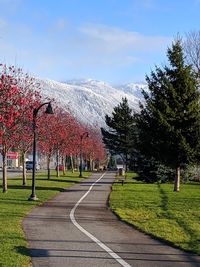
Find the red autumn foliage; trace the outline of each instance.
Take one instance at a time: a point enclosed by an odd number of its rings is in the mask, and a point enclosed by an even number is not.
[[[19,150],[25,161],[25,153],[31,149],[33,140],[33,110],[40,106],[45,100],[41,98],[39,91],[40,90],[40,86],[36,80],[28,75],[23,73],[21,69],[0,64],[0,140],[1,148],[0,152],[3,156],[3,192],[7,192],[6,158],[7,151],[12,148]],[[59,153],[61,157],[71,156],[80,157],[80,152],[85,161],[101,160],[105,157],[105,152],[102,144],[100,132],[95,128],[84,126],[73,117],[70,112],[54,106],[54,115],[45,115],[45,106],[41,108],[40,112],[37,114],[36,127],[36,132],[39,151],[44,153],[48,156],[48,160],[54,154]],[[25,175],[23,172],[23,184],[25,184]],[[85,132],[89,135],[85,135],[83,139],[82,137]]]

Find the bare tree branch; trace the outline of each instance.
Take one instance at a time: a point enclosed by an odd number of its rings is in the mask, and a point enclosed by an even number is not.
[[[186,56],[187,63],[191,64],[196,74],[198,79],[200,79],[200,30],[198,31],[193,31],[186,34],[186,39],[183,44],[183,46]]]

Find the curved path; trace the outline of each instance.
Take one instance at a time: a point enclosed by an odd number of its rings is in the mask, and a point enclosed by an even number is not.
[[[107,206],[107,201],[114,178],[114,174],[108,172],[104,174],[95,173],[89,178],[59,194],[51,200],[47,202],[42,206],[34,208],[30,214],[24,219],[23,224],[24,230],[26,234],[31,252],[33,266],[38,267],[66,267],[78,267],[119,266],[128,267],[133,266],[156,267],[156,266],[169,267],[175,266],[179,267],[191,266],[195,267],[200,266],[200,257],[194,256],[173,248],[153,239],[146,235],[119,221]]]

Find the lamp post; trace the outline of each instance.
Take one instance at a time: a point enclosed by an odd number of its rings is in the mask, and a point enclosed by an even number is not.
[[[41,104],[39,107],[34,109],[33,112],[33,161],[32,178],[32,192],[28,200],[34,201],[38,199],[35,193],[35,178],[36,160],[36,119],[38,112],[42,106],[43,107],[44,105],[48,105],[46,109],[45,113],[49,114],[53,114],[52,105],[51,107],[51,102],[48,102]]]
[[[79,168],[80,172],[79,177],[82,177],[82,143],[83,139],[88,137],[88,135],[89,137],[88,132],[84,132],[80,137],[80,142],[81,140],[80,147],[80,164]]]

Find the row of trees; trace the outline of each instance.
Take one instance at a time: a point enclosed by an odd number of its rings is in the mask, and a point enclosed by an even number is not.
[[[53,101],[54,110],[54,114],[50,116],[44,112],[43,106],[41,109],[37,117],[36,133],[38,146],[37,151],[46,155],[48,164],[48,178],[50,178],[50,163],[51,157],[55,154],[60,158],[72,157],[80,155],[80,146],[82,146],[82,156],[91,163],[94,160],[100,160],[104,158],[104,149],[102,144],[100,132],[94,127],[87,127],[76,120],[69,112],[58,107],[53,99],[44,99],[40,94],[40,84],[32,77],[27,74],[24,74],[22,70],[13,66],[9,66],[1,64],[0,69],[0,150],[3,160],[3,192],[7,192],[7,154],[11,149],[20,152],[22,160],[23,170],[23,185],[26,185],[26,170],[25,165],[26,153],[32,150],[33,134],[33,110],[38,107],[44,102]],[[88,138],[85,138],[81,144],[80,136],[85,132],[88,132]]]
[[[187,62],[192,63],[190,57],[186,60],[184,49],[190,47],[191,49],[191,44],[188,40],[183,44],[180,38],[173,42],[172,47],[167,50],[167,55],[169,64],[161,68],[156,66],[155,71],[152,71],[150,75],[146,77],[148,87],[148,91],[143,91],[144,101],[140,104],[140,108],[139,112],[133,112],[129,107],[126,99],[122,99],[122,102],[114,110],[112,117],[105,116],[108,129],[102,129],[103,140],[107,147],[113,154],[121,154],[126,165],[130,164],[131,157],[146,159],[150,164],[155,163],[176,170],[174,186],[174,191],[179,191],[180,177],[180,169],[187,164],[195,163],[199,162],[200,150],[200,105],[199,78],[199,65],[189,64]]]

